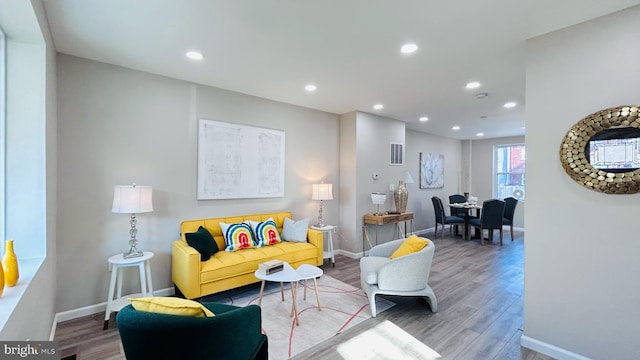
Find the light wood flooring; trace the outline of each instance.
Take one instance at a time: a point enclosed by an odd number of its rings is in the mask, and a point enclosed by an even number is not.
[[[436,249],[429,282],[437,295],[439,306],[439,313],[432,313],[423,298],[401,297],[388,297],[396,306],[294,357],[294,359],[341,359],[336,350],[337,345],[386,320],[391,321],[442,355],[444,359],[501,359],[547,360],[551,358],[519,346],[523,323],[523,232],[517,232],[513,243],[505,230],[504,246],[500,247],[497,239],[481,247],[478,240],[465,241],[458,237],[451,236],[447,228],[444,239],[437,238],[431,233],[423,235],[435,241]],[[77,354],[77,359],[122,359],[119,337],[113,316],[108,330],[102,331],[104,313],[100,313],[58,324],[55,336],[62,357]],[[324,270],[326,274],[356,287],[360,287],[359,272],[359,260],[337,255],[335,269],[325,260]]]

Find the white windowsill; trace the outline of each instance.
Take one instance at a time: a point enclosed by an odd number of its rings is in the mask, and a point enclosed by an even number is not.
[[[23,259],[18,261],[19,277],[18,284],[13,287],[5,287],[0,298],[0,331],[2,330],[25,292],[34,276],[44,261],[44,258],[39,258],[35,259]]]

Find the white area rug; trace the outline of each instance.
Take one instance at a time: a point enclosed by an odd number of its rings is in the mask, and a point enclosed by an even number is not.
[[[289,285],[285,283],[285,301],[282,302],[279,283],[266,283],[264,296],[262,302],[262,319],[263,331],[268,337],[269,359],[274,360],[287,359],[371,317],[367,297],[361,290],[339,281],[327,275],[323,275],[317,280],[320,300],[321,310],[318,310],[312,280],[308,281],[307,299],[303,300],[304,290],[302,283],[298,286],[297,303],[300,324],[296,327],[294,318],[290,317],[291,311],[291,291]],[[232,295],[228,301],[218,299],[217,302],[232,304],[238,306],[244,306],[258,303],[259,293],[259,287],[242,293]],[[379,313],[388,309],[395,304],[381,298],[377,303]]]
[[[439,354],[391,322],[387,320],[343,343],[338,346],[337,350],[342,359],[374,360],[394,360],[398,359],[409,360],[432,360],[442,358]]]

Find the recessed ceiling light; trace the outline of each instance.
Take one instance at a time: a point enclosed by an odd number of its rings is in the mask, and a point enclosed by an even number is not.
[[[508,102],[503,105],[504,108],[513,108],[518,104],[515,102]]]
[[[383,107],[383,104],[376,104],[372,107],[376,110],[380,110],[383,109],[384,105]]]
[[[458,131],[456,130],[460,130],[461,127],[456,125],[457,126],[454,126],[450,129],[454,130]]]
[[[484,133],[480,132],[476,134],[476,136],[481,137],[485,136],[484,135]]]
[[[479,88],[481,84],[478,82],[473,81],[475,82],[470,82],[465,85],[466,89],[474,89]]]
[[[488,93],[484,92],[485,93],[481,93],[475,94],[475,97],[478,99],[484,99],[488,97]]]
[[[199,52],[195,51],[189,51],[185,54],[189,59],[196,60],[202,60],[203,58],[203,54]]]
[[[406,43],[408,44],[404,44],[401,48],[401,53],[406,54],[410,54],[415,52],[416,50],[417,52],[418,47],[416,44],[412,43]]]
[[[424,122],[428,121],[430,119],[428,118],[429,117],[423,116],[419,118],[419,121]]]
[[[305,87],[305,91],[310,92],[315,92],[317,90],[317,86],[313,84],[307,84]]]

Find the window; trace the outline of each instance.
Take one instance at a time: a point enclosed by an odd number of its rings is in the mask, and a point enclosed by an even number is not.
[[[507,197],[514,197],[520,200],[525,200],[525,144],[515,144],[513,145],[503,145],[494,147],[494,198],[503,199]]]
[[[5,35],[0,28],[0,130],[0,191],[0,240],[6,239],[5,232],[5,151],[6,131],[5,118],[6,111],[5,106],[5,90],[6,86],[5,75]]]

